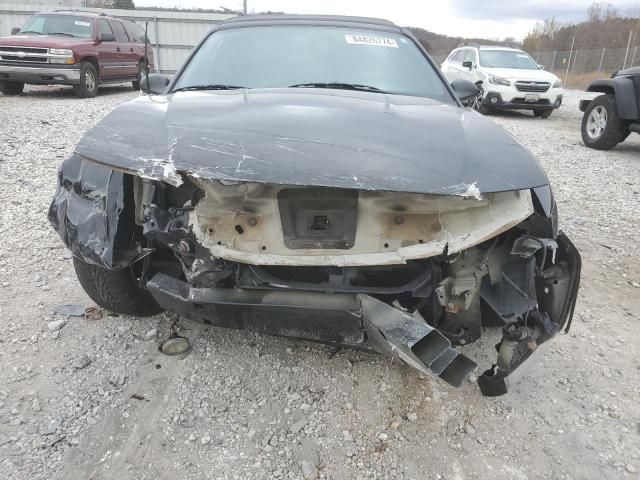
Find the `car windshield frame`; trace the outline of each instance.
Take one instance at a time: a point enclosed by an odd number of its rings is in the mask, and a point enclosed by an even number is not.
[[[270,89],[293,88],[300,89],[307,83],[309,88],[322,88],[340,90],[352,90],[424,98],[457,106],[461,105],[448,82],[439,69],[424,49],[414,37],[399,29],[381,29],[371,25],[344,25],[337,23],[320,23],[311,25],[298,23],[291,24],[283,23],[244,26],[218,27],[209,32],[191,54],[175,75],[166,93],[172,94],[178,91],[191,90],[198,90],[191,85],[202,85],[204,91],[207,83],[218,86],[227,84],[232,85],[241,85],[245,88]],[[437,83],[440,92],[431,94],[427,92],[405,91],[381,88],[377,85],[370,85],[363,81],[349,82],[339,79],[307,78],[301,80],[292,78],[290,82],[284,82],[280,85],[274,86],[254,86],[238,80],[232,81],[222,81],[212,78],[208,81],[189,82],[185,80],[198,57],[207,47],[212,40],[216,40],[216,35],[224,35],[250,31],[276,29],[295,29],[303,30],[316,29],[326,29],[338,32],[345,37],[356,34],[386,39],[394,39],[396,43],[401,42],[412,48],[415,58],[425,62],[423,68],[427,69],[432,76],[429,80]],[[383,45],[375,47],[387,50]],[[345,43],[351,43],[347,39]],[[209,90],[221,90],[219,88]]]
[[[524,70],[535,70],[539,69],[537,62],[529,55],[526,52],[518,50],[488,49],[480,49],[478,62],[481,67],[488,68],[502,68]],[[486,54],[488,53],[492,55],[497,54],[506,54],[524,59],[526,59],[531,62],[531,66],[520,66],[512,64],[508,65],[504,65],[486,64],[487,60]]]
[[[76,15],[50,14],[42,13],[32,15],[24,24],[19,33],[33,33],[41,35],[59,35],[71,38],[91,39],[95,38],[95,23],[92,17]],[[83,27],[90,27],[86,35],[79,35],[80,29],[66,28],[62,26],[55,28],[45,28],[48,19],[53,19],[57,20],[64,19],[72,23],[68,24]],[[41,25],[37,25],[40,19],[44,19]]]

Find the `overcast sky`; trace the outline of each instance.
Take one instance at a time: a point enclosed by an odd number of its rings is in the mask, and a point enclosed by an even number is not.
[[[586,11],[592,0],[248,0],[248,13],[257,13],[265,11],[282,11],[288,13],[313,13],[370,16],[388,19],[400,25],[421,27],[437,33],[455,36],[493,38],[511,36],[521,40],[537,21],[553,16],[562,21],[579,21],[585,17]],[[194,8],[218,8],[222,6],[232,9],[242,9],[242,0],[134,0],[137,7],[152,6]],[[640,0],[613,0],[609,2],[616,6],[622,13],[640,6]]]

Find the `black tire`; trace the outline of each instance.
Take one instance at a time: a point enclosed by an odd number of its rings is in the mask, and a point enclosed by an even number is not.
[[[140,90],[140,82],[143,74],[149,75],[148,74],[148,68],[147,64],[143,61],[140,61],[138,65],[138,72],[136,76],[136,80],[133,81],[132,84],[134,90]]]
[[[93,265],[74,257],[73,262],[77,277],[85,292],[98,305],[108,310],[118,313],[139,316],[151,316],[164,311],[155,301],[149,292],[139,287],[130,268],[114,271]]]
[[[6,81],[0,81],[0,91],[5,95],[12,95],[10,96],[18,95],[22,93],[24,89],[24,83],[20,82]]]
[[[631,131],[627,129],[624,133],[620,141],[621,142],[625,141],[630,135],[631,133]]]
[[[623,120],[619,117],[615,100],[615,96],[611,94],[605,94],[597,97],[589,103],[584,113],[582,121],[581,130],[582,138],[585,145],[590,148],[601,150],[608,150],[613,148],[621,141],[626,138],[628,130]],[[589,133],[590,116],[597,108],[606,111],[606,122],[601,134],[597,136]]]
[[[470,108],[477,111],[483,115],[488,115],[492,110],[487,106],[483,104],[484,93],[482,87],[482,81],[475,84],[478,88],[478,93],[468,104]]]
[[[550,109],[535,109],[533,112],[535,117],[539,117],[545,119],[550,117],[554,110]]]
[[[99,77],[98,76],[97,70],[93,63],[86,61],[82,61],[80,64],[80,83],[73,87],[76,96],[80,98],[92,98],[96,96],[98,92]]]

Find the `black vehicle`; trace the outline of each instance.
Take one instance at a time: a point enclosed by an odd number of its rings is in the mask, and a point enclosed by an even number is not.
[[[583,141],[587,147],[602,150],[609,150],[625,140],[632,132],[640,133],[640,66],[614,73],[610,79],[593,81],[588,88],[588,92],[599,92],[604,93],[592,100],[582,100],[579,105],[580,110],[584,112],[581,130]]]
[[[362,18],[303,16],[249,16],[228,21],[210,31],[171,81],[158,73],[143,79],[141,87],[151,93],[118,107],[84,136],[59,171],[59,186],[49,212],[50,221],[72,253],[78,278],[91,299],[107,309],[133,315],[152,315],[164,309],[214,325],[352,346],[399,358],[408,365],[459,387],[476,364],[456,347],[478,340],[483,326],[503,329],[496,365],[478,379],[484,395],[501,395],[522,372],[521,366],[544,342],[570,326],[579,284],[580,256],[570,241],[557,227],[556,205],[546,175],[533,156],[508,133],[460,102],[478,95],[475,85],[461,80],[450,86],[412,34],[386,21]]]

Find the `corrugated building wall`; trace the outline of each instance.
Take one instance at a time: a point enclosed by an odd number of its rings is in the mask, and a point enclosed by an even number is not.
[[[191,50],[212,26],[234,16],[227,13],[205,13],[181,11],[159,11],[138,9],[134,10],[86,8],[81,10],[105,13],[109,15],[135,21],[144,26],[148,21],[148,33],[155,56],[156,70],[168,73],[172,73],[176,71]],[[32,14],[41,11],[58,10],[62,8],[54,5],[47,6],[7,3],[0,2],[0,36],[10,35],[12,27],[21,27]]]

